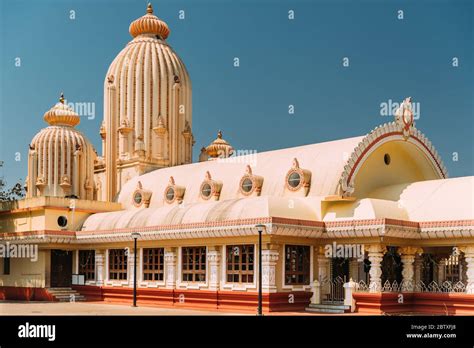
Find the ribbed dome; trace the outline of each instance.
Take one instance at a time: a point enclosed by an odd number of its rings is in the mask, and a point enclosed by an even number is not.
[[[233,154],[234,150],[232,146],[225,140],[222,137],[222,131],[219,130],[218,133],[217,139],[214,140],[210,145],[206,147],[206,150],[208,154],[211,158],[218,158],[216,157],[225,158],[229,157]]]
[[[157,18],[149,13],[131,25],[131,33],[135,36],[116,57],[111,64],[104,79],[104,123],[101,131],[103,152],[96,166],[96,173],[104,173],[101,179],[109,183],[117,176],[117,182],[109,185],[114,196],[126,181],[132,177],[154,169],[183,164],[192,162],[192,148],[194,141],[192,131],[192,93],[191,82],[186,67],[170,45],[163,39],[168,34],[156,34],[162,29],[145,29],[145,18]],[[107,167],[117,171],[117,175],[107,177]],[[108,193],[109,200],[112,193]]]
[[[84,199],[94,199],[94,167],[95,152],[91,144],[82,133],[73,127],[79,123],[79,116],[63,103],[65,99],[61,96],[61,101],[45,114],[44,118],[50,125],[35,135],[30,144],[28,162],[27,197],[44,196],[74,196]]]
[[[64,104],[65,99],[62,93],[58,103],[54,106],[48,111],[44,115],[44,120],[51,125],[65,125],[74,127],[80,123],[80,116],[76,113],[68,105]]]
[[[135,37],[141,34],[151,34],[158,35],[165,40],[169,35],[170,31],[166,23],[153,14],[153,9],[151,4],[148,4],[147,10],[147,14],[139,18],[130,24],[129,31],[132,36]]]

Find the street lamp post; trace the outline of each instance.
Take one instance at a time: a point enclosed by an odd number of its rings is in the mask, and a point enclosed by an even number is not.
[[[257,228],[259,236],[258,247],[258,261],[259,259],[258,266],[258,309],[257,313],[258,317],[263,315],[262,300],[263,296],[262,291],[262,234],[263,230],[267,227],[264,225],[256,225],[255,227]]]
[[[136,303],[137,301],[137,240],[140,236],[141,235],[137,232],[133,232],[132,235],[133,240],[134,238],[134,270],[133,289],[133,307],[137,307]]]

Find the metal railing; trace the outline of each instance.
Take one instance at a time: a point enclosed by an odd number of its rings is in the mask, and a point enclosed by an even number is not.
[[[321,280],[321,287],[323,295],[322,300],[325,303],[340,303],[344,302],[344,288],[345,278],[339,276],[331,280],[326,278],[326,279]]]
[[[387,280],[382,287],[379,286],[375,283],[368,284],[363,281],[358,281],[356,288],[356,292],[367,292],[371,291],[378,292],[416,292],[439,293],[466,293],[466,284],[461,281],[453,282],[449,281],[445,281],[439,284],[437,282],[433,281],[426,285],[422,280],[414,283],[410,281],[403,281],[399,283],[395,281],[391,283]]]

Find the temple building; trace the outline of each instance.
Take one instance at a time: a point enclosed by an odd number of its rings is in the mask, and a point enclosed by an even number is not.
[[[79,122],[79,116],[64,103],[64,98],[43,116],[49,126],[38,133],[31,142],[28,161],[27,196],[23,201],[3,203],[0,207],[0,243],[11,246],[38,246],[37,258],[0,257],[0,298],[12,300],[85,300],[131,303],[135,276],[138,304],[246,311],[256,311],[259,276],[262,281],[264,311],[293,311],[304,310],[331,313],[354,311],[375,313],[394,312],[474,314],[474,176],[449,178],[446,168],[432,143],[415,125],[410,97],[404,100],[393,119],[361,136],[302,146],[239,156],[220,130],[216,139],[202,149],[198,162],[191,161],[193,148],[191,82],[184,64],[167,42],[170,31],[166,23],[154,15],[149,4],[145,15],[131,23],[129,30],[133,38],[111,63],[104,80],[104,120],[100,130],[103,152],[98,156],[85,136],[74,128]],[[259,258],[258,230],[263,234],[262,254]]]

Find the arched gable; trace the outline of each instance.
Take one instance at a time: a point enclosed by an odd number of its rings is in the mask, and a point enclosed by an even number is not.
[[[351,154],[345,166],[339,182],[340,184],[341,195],[345,197],[354,196],[360,197],[369,195],[371,191],[383,186],[427,180],[447,178],[448,174],[446,168],[437,152],[429,140],[419,130],[414,127],[413,122],[406,128],[406,123],[395,121],[378,127],[365,136]],[[384,163],[387,154],[389,164]]]

